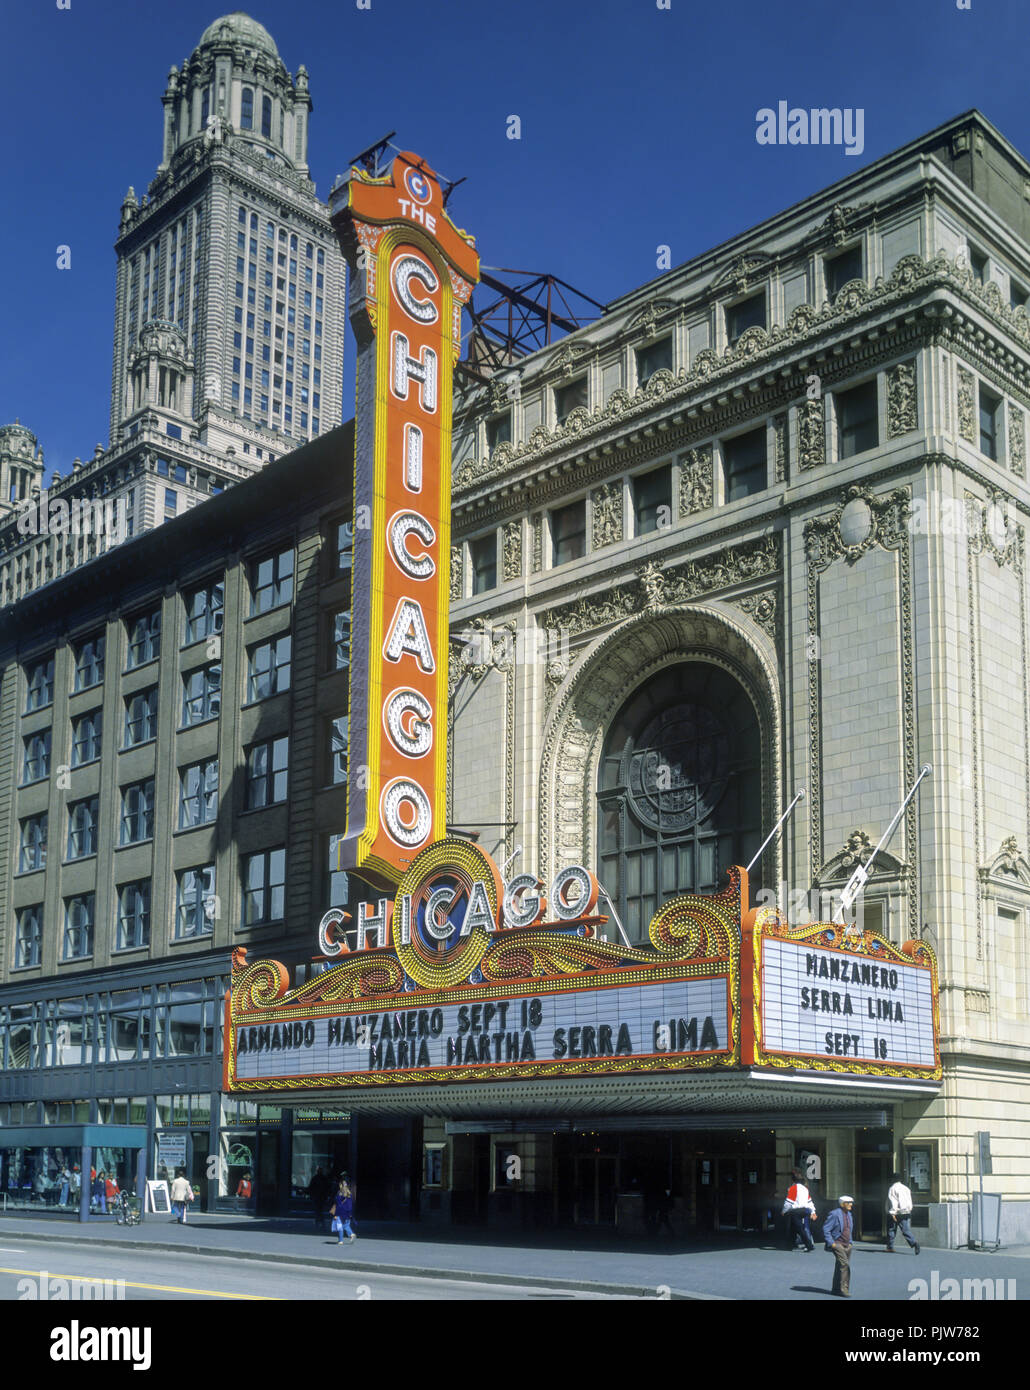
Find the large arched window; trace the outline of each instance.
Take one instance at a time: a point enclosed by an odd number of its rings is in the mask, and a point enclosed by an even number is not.
[[[249,130],[253,128],[253,105],[254,97],[253,90],[248,87],[243,87],[241,94],[241,129]]]
[[[718,666],[693,661],[664,669],[636,690],[620,710],[607,733],[599,771],[598,860],[602,884],[612,896],[632,942],[642,941],[654,914],[667,898],[688,892],[717,892],[728,865],[747,863],[760,843],[761,821],[760,731],[755,709],[741,684]]]

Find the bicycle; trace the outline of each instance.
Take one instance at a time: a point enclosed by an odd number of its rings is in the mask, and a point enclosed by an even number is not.
[[[141,1219],[139,1199],[123,1191],[119,1193],[113,1204],[113,1213],[117,1224],[131,1226],[139,1224]]]

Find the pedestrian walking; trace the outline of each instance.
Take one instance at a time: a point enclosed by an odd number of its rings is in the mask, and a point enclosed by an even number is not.
[[[835,1255],[835,1264],[832,1293],[849,1298],[850,1272],[850,1259],[853,1243],[853,1220],[852,1211],[854,1199],[849,1195],[841,1195],[838,1200],[838,1206],[829,1213],[824,1222],[824,1240],[826,1250]]]
[[[338,1235],[338,1244],[342,1244],[344,1232],[352,1243],[357,1237],[352,1229],[353,1195],[347,1182],[341,1179],[332,1208],[332,1231]]]
[[[246,1170],[237,1185],[236,1194],[237,1209],[239,1209],[241,1202],[245,1202],[249,1201],[253,1193],[253,1188],[250,1171]]]
[[[907,1242],[917,1256],[920,1252],[920,1247],[912,1233],[910,1223],[913,1205],[912,1190],[904,1183],[901,1173],[895,1172],[892,1176],[892,1184],[889,1190],[886,1204],[888,1212],[887,1253],[894,1253],[894,1242],[899,1228]]]
[[[96,1173],[91,1189],[92,1205],[103,1214],[107,1214],[106,1189],[106,1180],[104,1171],[100,1170]]]
[[[326,1204],[331,1192],[331,1180],[323,1171],[320,1164],[311,1179],[307,1191],[312,1204],[316,1231],[323,1231],[325,1227],[325,1212]]]
[[[192,1187],[185,1175],[185,1170],[182,1166],[176,1170],[176,1177],[172,1183],[170,1195],[178,1224],[186,1224],[188,1207],[194,1199]]]
[[[63,1165],[60,1175],[60,1181],[61,1185],[59,1202],[59,1206],[63,1208],[67,1206],[71,1183],[71,1174],[67,1165]]]
[[[791,1173],[792,1182],[788,1189],[781,1213],[787,1217],[787,1248],[792,1251],[800,1245],[807,1252],[812,1252],[815,1248],[809,1222],[818,1219],[815,1205],[809,1190],[803,1181],[803,1175],[800,1169],[794,1168]]]

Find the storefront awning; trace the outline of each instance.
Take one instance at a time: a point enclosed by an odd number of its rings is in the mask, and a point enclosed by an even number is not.
[[[0,1129],[0,1148],[53,1148],[78,1149],[86,1145],[94,1147],[140,1149],[146,1147],[147,1131],[145,1126],[101,1124],[83,1124],[31,1126],[8,1126]]]

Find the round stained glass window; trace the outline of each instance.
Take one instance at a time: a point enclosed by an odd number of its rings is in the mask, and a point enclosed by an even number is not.
[[[669,833],[686,830],[708,817],[718,804],[726,787],[729,771],[729,737],[723,721],[712,710],[695,704],[676,704],[653,717],[643,730],[630,757],[627,791],[635,813],[642,823]]]

